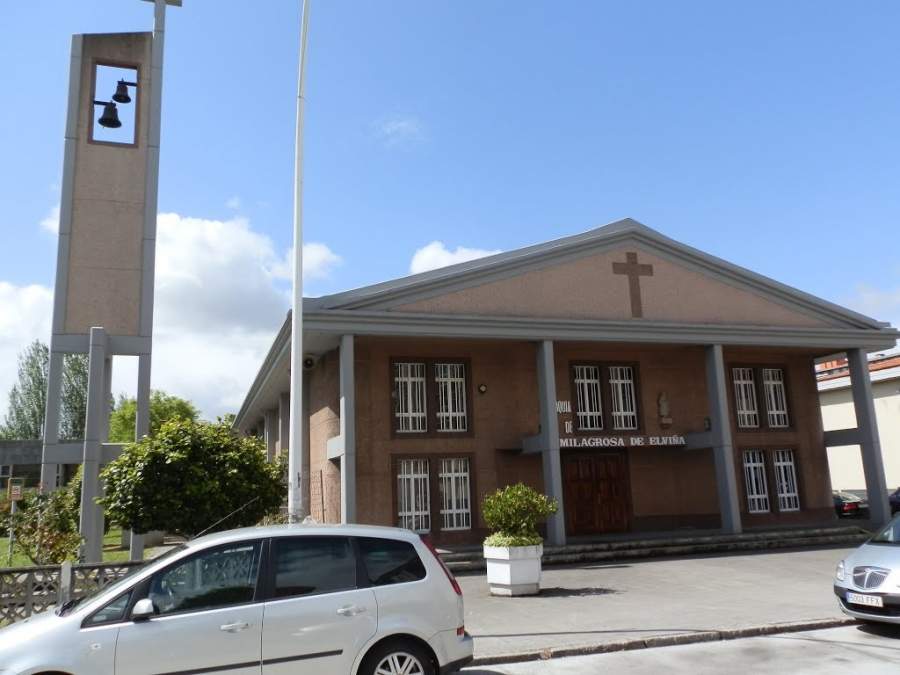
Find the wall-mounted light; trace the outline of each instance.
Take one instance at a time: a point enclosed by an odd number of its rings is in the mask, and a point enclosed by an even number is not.
[[[480,384],[479,384],[477,389],[480,394],[485,394],[487,390],[487,388],[486,384],[482,383]]]
[[[711,419],[709,417],[705,417],[704,420],[704,430],[707,431],[711,431],[711,427],[712,427],[711,423]]]

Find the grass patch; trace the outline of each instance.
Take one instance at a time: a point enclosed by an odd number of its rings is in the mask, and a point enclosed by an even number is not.
[[[130,559],[128,547],[122,548],[121,543],[121,528],[113,527],[103,538],[103,562],[124,562]],[[32,561],[19,550],[14,548],[11,565],[8,558],[9,542],[8,537],[0,537],[0,567],[16,567],[33,566]],[[157,555],[158,549],[145,549],[144,558],[149,559]]]

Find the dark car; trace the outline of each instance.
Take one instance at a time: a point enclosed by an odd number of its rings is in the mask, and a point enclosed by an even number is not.
[[[892,515],[900,512],[900,486],[896,490],[889,495],[889,501]]]
[[[869,513],[868,501],[850,492],[840,491],[833,491],[833,498],[835,511],[838,517],[847,518],[861,518],[868,517]],[[900,502],[897,507],[900,508]]]

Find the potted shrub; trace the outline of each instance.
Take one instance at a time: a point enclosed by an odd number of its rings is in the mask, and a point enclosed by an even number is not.
[[[540,593],[541,559],[543,551],[542,539],[537,530],[537,525],[558,509],[557,502],[523,484],[519,483],[501,489],[486,497],[482,509],[484,521],[493,533],[484,540],[484,556],[487,566],[487,576],[491,594],[503,596],[532,595]]]

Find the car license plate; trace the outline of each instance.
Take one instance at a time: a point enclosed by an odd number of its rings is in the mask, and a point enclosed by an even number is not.
[[[883,598],[879,596],[866,595],[850,592],[848,592],[846,596],[848,602],[855,604],[883,608]]]

